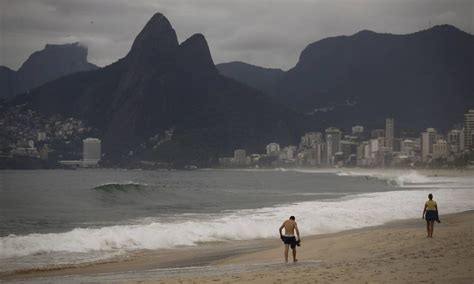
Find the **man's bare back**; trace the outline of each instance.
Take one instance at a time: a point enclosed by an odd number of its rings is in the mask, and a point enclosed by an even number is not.
[[[294,236],[295,234],[295,229],[297,229],[297,225],[295,221],[290,219],[283,222],[282,228],[283,226],[285,230],[285,235],[288,236]]]

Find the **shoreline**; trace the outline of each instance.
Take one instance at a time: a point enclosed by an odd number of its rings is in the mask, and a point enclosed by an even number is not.
[[[64,282],[66,276],[68,281],[123,282],[136,283],[140,281],[165,283],[222,282],[272,283],[281,280],[308,282],[312,279],[320,279],[324,282],[374,282],[412,282],[414,277],[421,277],[420,281],[431,281],[443,279],[456,283],[471,283],[474,279],[472,268],[474,261],[473,221],[474,211],[442,215],[442,223],[435,225],[434,239],[426,239],[424,221],[417,219],[394,221],[382,225],[349,230],[336,233],[308,236],[302,236],[302,245],[298,251],[299,262],[295,264],[282,264],[282,255],[283,247],[279,239],[265,239],[246,241],[207,243],[198,246],[156,251],[141,251],[107,261],[64,268],[26,271],[0,275],[0,281],[29,281]],[[429,241],[434,247],[430,249],[424,247]]]
[[[135,168],[110,168],[106,167],[88,168],[79,168],[75,169],[65,168],[58,167],[60,168],[28,168],[24,169],[6,168],[0,168],[0,172],[5,171],[38,171],[61,170],[70,171],[79,170],[121,170],[154,171],[184,171],[207,170],[252,170],[273,171],[277,171],[282,169],[287,170],[306,170],[323,171],[336,172],[340,171],[359,172],[382,171],[394,171],[392,172],[415,171],[431,177],[436,175],[440,177],[470,176],[474,176],[474,168],[413,168],[409,167],[403,168],[378,168],[348,167],[286,167],[258,168],[223,168],[219,167],[211,168],[183,169],[185,168],[155,168],[151,169]]]

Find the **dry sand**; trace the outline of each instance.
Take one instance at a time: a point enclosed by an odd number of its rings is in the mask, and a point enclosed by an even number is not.
[[[474,283],[474,242],[473,238],[474,211],[442,216],[442,224],[435,224],[434,238],[430,239],[426,238],[425,222],[421,219],[400,221],[381,226],[319,236],[303,237],[302,246],[298,248],[298,263],[283,264],[283,246],[279,240],[264,240],[248,242],[235,242],[231,244],[211,244],[190,248],[157,252],[143,252],[127,259],[109,263],[51,271],[42,271],[4,275],[3,279],[9,281],[54,282],[60,283],[71,282],[116,282],[139,283],[423,283]]]

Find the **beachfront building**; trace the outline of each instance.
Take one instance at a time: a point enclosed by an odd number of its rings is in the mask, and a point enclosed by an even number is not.
[[[447,158],[450,152],[450,148],[448,143],[444,140],[439,139],[434,145],[433,143],[433,159],[438,159],[443,158],[441,159]]]
[[[394,119],[392,118],[387,118],[386,121],[385,135],[385,139],[386,147],[393,150],[394,131]]]
[[[464,145],[465,149],[471,151],[474,147],[473,142],[474,144],[474,110],[469,110],[464,116]]]
[[[278,155],[280,151],[280,145],[277,143],[269,143],[266,147],[266,151],[267,155]]]
[[[393,144],[392,151],[395,152],[400,152],[401,150],[401,145],[402,139],[400,138],[393,138]]]
[[[320,143],[322,144],[318,144],[313,148],[311,148],[305,149],[299,153],[298,152],[297,159],[297,164],[300,166],[318,166],[322,165],[323,159],[324,144]]]
[[[436,143],[437,139],[437,131],[433,128],[428,128],[425,133],[424,131],[421,136],[422,160],[424,162],[428,162],[431,157],[432,157],[433,151],[433,145]]]
[[[92,165],[96,164],[100,161],[101,157],[101,140],[96,138],[87,138],[83,140],[83,159],[84,165]]]
[[[326,144],[327,160],[327,164],[329,165],[333,165],[334,157],[334,155],[340,151],[341,132],[338,128],[332,127],[329,128],[325,130],[326,136]]]
[[[296,146],[290,145],[286,147],[280,152],[280,159],[289,160],[294,160],[296,156],[297,148]]]
[[[323,141],[323,137],[322,133],[318,132],[307,132],[309,133],[305,133],[301,138],[300,144],[300,148],[312,148]]]
[[[356,156],[357,154],[357,143],[350,141],[343,140],[340,144],[340,152],[344,153],[343,154],[343,158],[346,159],[347,159],[352,155]]]
[[[370,164],[370,153],[369,141],[362,141],[357,147],[357,154],[356,156],[357,160],[356,165],[359,166],[369,166]]]
[[[234,163],[237,165],[242,166],[247,164],[247,159],[246,150],[242,149],[237,149],[235,150],[234,151]]]
[[[382,146],[379,143],[379,139],[371,139],[369,142],[370,148],[369,152],[370,154],[370,158],[374,158],[375,152],[379,151],[377,150]]]
[[[448,133],[447,140],[447,141],[450,146],[451,151],[455,153],[460,153],[458,152],[464,151],[465,147],[464,146],[464,129],[458,130],[460,129],[454,129],[456,130],[452,130]]]
[[[406,139],[401,142],[401,153],[409,157],[413,157],[415,154],[416,146],[416,142],[412,140],[408,139]]]

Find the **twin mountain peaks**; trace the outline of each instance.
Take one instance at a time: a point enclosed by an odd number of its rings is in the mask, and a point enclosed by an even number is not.
[[[277,141],[284,144],[295,143],[307,124],[303,116],[273,101],[258,91],[219,74],[213,62],[208,45],[203,35],[196,34],[179,44],[174,30],[168,20],[161,14],[155,14],[135,39],[130,51],[125,57],[110,65],[93,71],[75,73],[45,84],[25,94],[17,96],[11,103],[17,104],[24,103],[30,108],[46,113],[56,113],[79,118],[100,129],[103,134],[103,146],[106,158],[120,160],[127,156],[131,151],[138,155],[142,155],[176,163],[191,163],[198,164],[215,162],[219,155],[231,155],[234,149],[243,148],[251,152],[260,152],[268,142]],[[157,150],[150,153],[140,148],[142,143],[157,135],[162,135],[168,129],[174,129],[172,140],[162,144]]]
[[[204,35],[195,34],[180,44],[173,28],[165,16],[158,13],[152,17],[135,39],[130,51],[125,57],[106,67],[70,74],[49,82],[10,100],[8,104],[27,104],[30,108],[47,113],[56,113],[79,118],[101,130],[106,159],[119,161],[133,152],[137,159],[151,158],[178,163],[213,164],[219,156],[230,156],[235,148],[242,148],[250,152],[262,152],[267,143],[296,144],[304,131],[321,130],[330,125],[344,127],[362,123],[371,127],[387,116],[395,117],[399,127],[449,127],[456,122],[460,122],[466,109],[474,106],[473,70],[474,62],[474,37],[451,26],[441,26],[409,35],[379,34],[365,30],[351,36],[328,38],[309,45],[302,53],[295,67],[287,71],[257,67],[242,63],[231,63],[215,66]],[[168,129],[174,129],[173,138],[152,150],[140,147],[151,138],[162,135]]]

